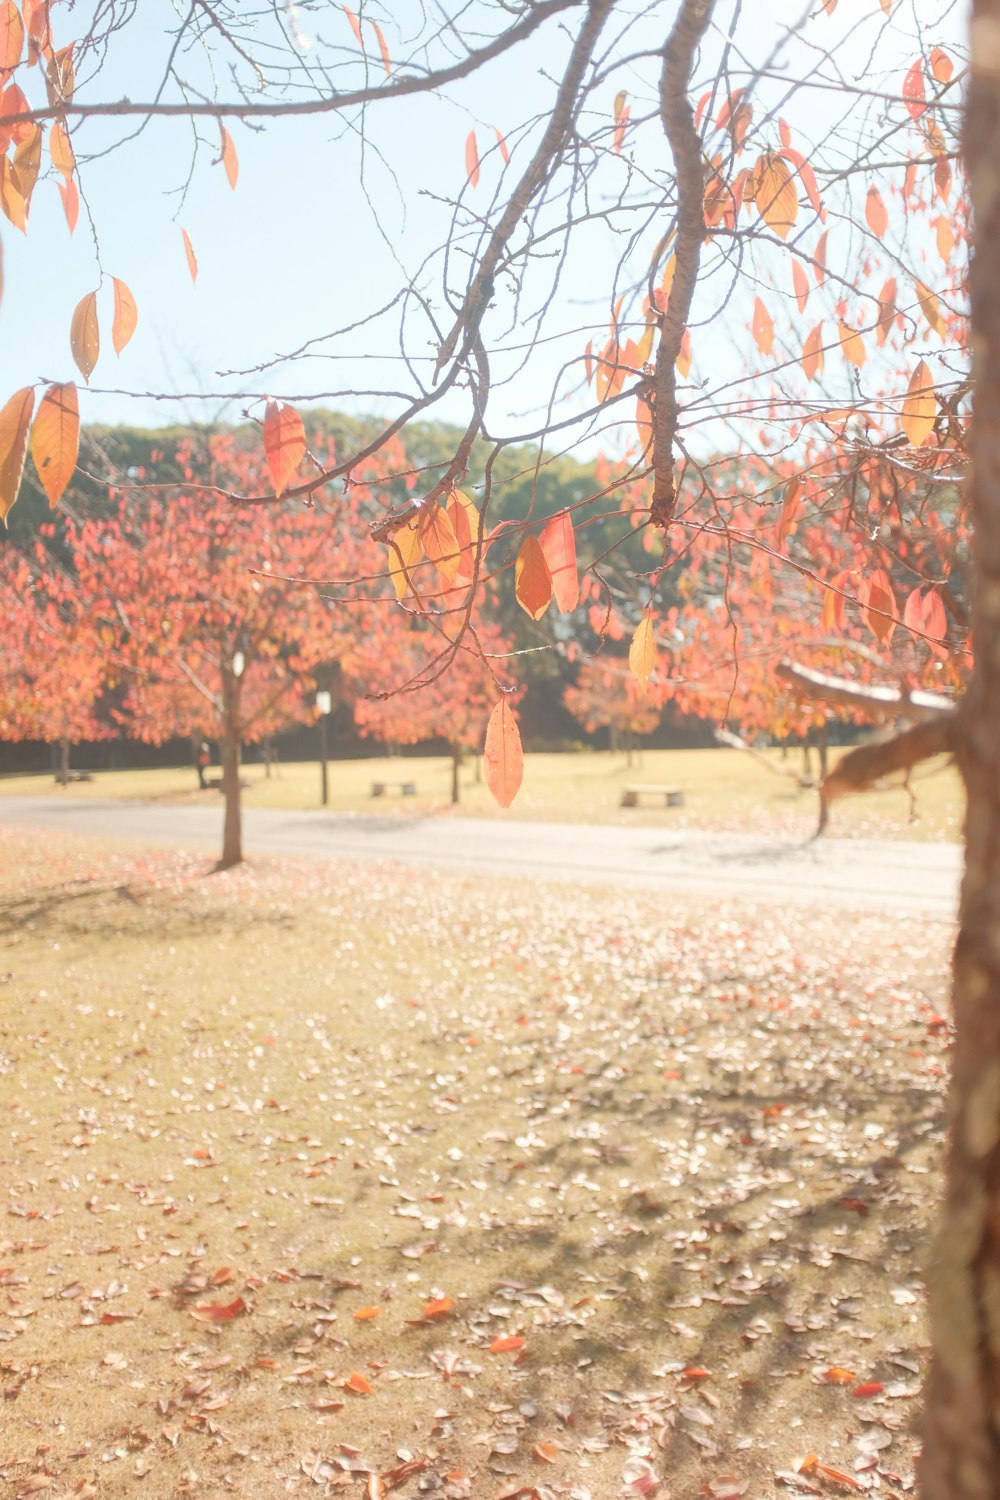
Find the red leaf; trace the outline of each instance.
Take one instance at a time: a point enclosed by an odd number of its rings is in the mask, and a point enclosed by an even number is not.
[[[552,597],[553,587],[549,569],[539,540],[529,531],[524,537],[515,563],[515,594],[517,601],[533,620],[539,619],[546,609]]]
[[[858,597],[862,607],[862,620],[881,643],[888,644],[895,630],[895,617],[898,612],[898,607],[888,574],[881,568],[874,571],[858,591]]]
[[[386,41],[383,33],[379,25],[374,21],[369,21],[375,33],[386,74],[391,75],[392,66]]]
[[[345,4],[342,8],[349,22],[359,44],[364,49],[363,38],[360,23],[357,14]]]
[[[860,1384],[852,1390],[851,1395],[857,1398],[863,1399],[875,1396],[883,1392],[884,1388],[883,1384],[875,1381],[869,1381]]]
[[[517,794],[523,777],[523,755],[519,729],[512,709],[505,696],[494,706],[487,728],[484,749],[485,775],[490,792],[503,808],[509,807]]]
[[[478,185],[480,173],[476,134],[473,130],[467,135],[465,151],[467,178],[470,184],[474,188]]]
[[[495,133],[502,158],[505,164],[509,163],[510,159],[510,154],[504,136],[498,127],[493,127]]]
[[[182,228],[182,234],[187,262],[192,281],[196,282],[198,274],[198,265],[190,238],[186,230]]]
[[[579,601],[579,585],[575,536],[572,520],[568,511],[562,511],[550,519],[541,533],[540,544],[551,578],[552,588],[558,608],[565,613],[575,609]]]
[[[230,1321],[248,1312],[248,1306],[241,1296],[228,1304],[199,1304],[190,1309],[190,1315],[200,1321],[214,1323]]]
[[[64,182],[60,182],[58,186],[64,209],[64,213],[70,233],[74,231],[78,220],[79,210],[79,194],[75,181],[71,180]]]
[[[499,1337],[493,1340],[489,1347],[489,1352],[495,1354],[518,1351],[524,1347],[524,1339],[519,1336],[513,1335]]]
[[[222,160],[230,187],[235,190],[239,173],[239,163],[235,147],[231,137],[225,127],[220,121]]]
[[[910,115],[914,120],[918,120],[926,112],[924,71],[922,58],[918,58],[912,65],[905,76],[902,88],[903,97],[906,102],[906,107]]]
[[[305,452],[305,434],[301,417],[291,406],[268,400],[263,427],[263,438],[266,458],[276,496],[280,497],[298,466]]]

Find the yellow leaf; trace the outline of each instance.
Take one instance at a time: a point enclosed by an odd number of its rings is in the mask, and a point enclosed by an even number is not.
[[[519,729],[512,709],[505,696],[495,705],[488,723],[484,748],[484,767],[487,784],[496,801],[505,809],[510,806],[519,789],[523,776],[523,755]]]
[[[26,206],[22,195],[18,187],[11,163],[6,156],[0,154],[0,207],[11,223],[22,231],[26,232]]]
[[[31,128],[30,134],[17,146],[10,164],[10,170],[15,185],[23,200],[26,214],[40,168],[43,132],[41,125],[36,125]]]
[[[539,540],[529,531],[524,537],[515,564],[515,593],[517,601],[533,620],[538,620],[548,607],[552,594],[552,580]]]
[[[915,286],[917,297],[923,314],[930,328],[941,336],[945,334],[945,326],[938,297],[917,279]]]
[[[936,242],[938,253],[946,266],[950,261],[955,242],[955,236],[949,216],[941,215],[936,222]]]
[[[35,467],[52,508],[56,506],[76,466],[79,441],[79,406],[76,386],[72,381],[64,384],[53,384],[44,394],[33,426],[31,452]]]
[[[451,583],[455,578],[461,562],[460,551],[451,518],[441,506],[433,503],[421,518],[419,524],[419,534],[426,556],[433,563],[446,583]]]
[[[114,311],[112,333],[113,347],[119,356],[132,337],[138,322],[137,307],[132,293],[128,286],[118,278],[113,278],[114,300]]]
[[[71,350],[75,362],[87,383],[99,357],[100,339],[97,309],[97,291],[85,295],[78,304],[72,317],[70,336]]]
[[[0,411],[0,517],[5,521],[16,500],[23,471],[30,425],[34,404],[34,389],[28,386],[17,391]]]
[[[395,532],[388,546],[388,570],[396,598],[401,601],[412,587],[409,575],[411,570],[419,563],[423,555],[423,551],[415,523],[411,523]]]
[[[629,650],[629,667],[636,681],[644,694],[648,694],[648,681],[654,669],[656,660],[656,650],[655,637],[651,619],[647,612],[636,629],[632,637]]]
[[[922,446],[933,430],[937,412],[937,406],[931,373],[925,361],[920,360],[911,377],[902,407],[901,425],[908,442],[914,447]]]
[[[52,163],[56,170],[69,180],[75,168],[75,156],[68,132],[62,123],[57,122],[52,125],[49,136],[49,150]]]
[[[867,360],[867,354],[861,336],[857,331],[841,320],[839,324],[839,336],[841,345],[845,358],[857,368],[861,368]]]

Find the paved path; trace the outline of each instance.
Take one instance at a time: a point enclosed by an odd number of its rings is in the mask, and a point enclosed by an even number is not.
[[[560,824],[469,819],[445,815],[425,817],[327,814],[316,812],[246,809],[244,832],[246,849],[357,861],[388,860],[410,866],[585,883],[673,890],[716,896],[738,895],[788,904],[805,902],[953,918],[962,856],[957,845],[866,840],[791,841],[787,838],[640,827]],[[222,837],[220,808],[74,798],[4,796],[0,798],[0,861],[3,857],[2,827],[34,827],[140,842],[218,849]]]

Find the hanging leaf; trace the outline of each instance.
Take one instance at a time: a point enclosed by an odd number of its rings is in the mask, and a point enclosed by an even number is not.
[[[496,703],[488,722],[484,748],[484,769],[488,788],[498,803],[505,808],[511,805],[520,787],[523,776],[523,755],[520,735],[515,716],[505,696]]]
[[[874,571],[857,592],[861,607],[861,619],[882,644],[888,644],[895,630],[895,617],[898,613],[898,607],[889,577],[884,569],[879,568]]]
[[[190,238],[186,229],[182,229],[182,234],[184,246],[189,272],[191,276],[192,282],[196,282],[198,274],[198,265]]]
[[[929,368],[924,360],[920,360],[910,379],[901,412],[901,425],[908,442],[914,447],[921,447],[933,431],[937,413],[937,405],[933,387],[933,379]]]
[[[878,238],[882,238],[888,225],[888,213],[883,199],[877,187],[873,185],[868,189],[865,208],[866,220],[869,227]]]
[[[544,614],[552,596],[552,581],[542,548],[533,533],[527,532],[524,537],[515,563],[515,594],[517,601],[532,619],[537,620]]]
[[[801,481],[797,478],[793,478],[787,486],[777,529],[776,543],[779,548],[783,547],[799,509],[804,492]]]
[[[446,510],[455,534],[458,559],[455,581],[460,584],[471,582],[475,574],[476,550],[478,546],[481,517],[473,501],[462,491],[452,490],[447,497]]]
[[[452,522],[446,510],[437,504],[431,504],[419,521],[419,534],[425,552],[429,560],[433,562],[444,581],[449,584],[454,581],[460,565],[460,550]]]
[[[75,90],[75,73],[73,44],[51,52],[46,67],[46,89],[50,107],[57,108],[72,101]]]
[[[754,339],[760,352],[765,356],[773,349],[774,331],[773,321],[762,300],[758,296],[754,302],[753,322],[752,327]]]
[[[754,201],[758,211],[770,229],[782,239],[786,238],[794,225],[798,214],[799,203],[791,172],[781,157],[773,153],[767,153],[756,160],[753,175]]]
[[[475,130],[471,130],[467,136],[465,150],[465,154],[467,178],[472,188],[477,187],[480,175],[480,171],[477,142]]]
[[[931,51],[929,59],[932,75],[937,82],[943,84],[950,81],[954,73],[954,66],[949,54],[939,46],[935,46]]]
[[[69,135],[64,125],[57,121],[52,126],[49,133],[49,153],[53,166],[67,181],[71,178],[76,165],[75,158]]]
[[[943,337],[946,330],[939,300],[935,294],[920,281],[916,279],[915,288],[919,304],[924,317],[932,331]]]
[[[230,187],[235,191],[239,173],[239,165],[237,153],[232,138],[224,125],[220,121],[221,149],[221,157]]]
[[[100,341],[97,307],[97,291],[84,295],[73,313],[70,335],[71,351],[75,362],[87,383],[99,357]]]
[[[412,588],[410,577],[411,570],[419,563],[423,555],[423,551],[415,522],[396,530],[388,546],[388,571],[397,600],[402,600]]]
[[[818,285],[822,286],[825,282],[827,265],[826,257],[827,249],[827,235],[828,231],[824,230],[817,243],[813,258],[813,267],[814,277]]]
[[[305,453],[306,443],[302,419],[293,407],[269,399],[266,406],[263,427],[263,439],[266,459],[276,498],[281,496],[298,467]]]
[[[833,634],[839,633],[843,627],[846,602],[842,591],[848,584],[850,576],[848,571],[843,571],[834,576],[830,581],[825,593],[821,614],[821,628],[826,632]]]
[[[885,343],[897,313],[895,302],[897,291],[895,278],[890,277],[884,285],[879,295],[879,318],[876,331],[877,346],[882,347]]]
[[[918,121],[925,112],[926,108],[925,97],[925,85],[922,59],[918,58],[912,65],[905,76],[902,88],[902,94],[911,118]]]
[[[67,224],[71,235],[74,231],[78,220],[79,210],[79,196],[75,181],[69,180],[58,185]]]
[[[656,664],[656,650],[655,637],[651,617],[647,612],[631,637],[629,652],[629,666],[633,676],[644,694],[648,694],[648,682]]]
[[[793,258],[792,265],[792,279],[799,312],[804,314],[809,294],[809,284],[805,269],[799,260]]]
[[[824,367],[823,324],[819,323],[810,332],[803,343],[802,366],[806,377],[810,381],[822,375]]]
[[[359,44],[364,50],[363,38],[359,19],[356,13],[345,4],[342,8],[348,20]]]
[[[20,14],[14,0],[0,0],[0,72],[8,72],[16,68],[21,58],[24,42],[24,28]]]
[[[26,205],[18,187],[12,165],[6,156],[0,155],[0,206],[7,217],[14,226],[24,232],[26,231]]]
[[[504,136],[498,127],[494,126],[494,131],[504,164],[508,164],[510,160],[510,153]]]
[[[551,518],[541,533],[540,544],[551,579],[553,593],[560,612],[566,613],[575,609],[579,601],[579,582],[575,534],[570,514],[565,509]]]
[[[378,24],[373,19],[370,23],[375,33],[384,68],[387,75],[391,75],[392,67],[388,47],[383,32]]]
[[[0,411],[0,518],[5,521],[17,498],[27,449],[28,436],[34,404],[34,389],[28,386],[17,391]]]
[[[57,505],[76,466],[79,446],[79,404],[75,383],[51,385],[45,393],[39,406],[32,433],[31,450],[35,467],[52,508]]]
[[[950,218],[946,215],[940,215],[936,222],[936,244],[939,255],[946,267],[950,262],[955,243],[955,236]]]
[[[8,114],[29,114],[31,107],[24,93],[16,83],[11,83],[6,88],[3,98],[3,113]],[[34,123],[29,120],[25,120],[18,124],[10,126],[10,138],[16,145],[28,138],[35,127]]]
[[[589,388],[593,379],[593,342],[591,339],[587,344],[584,353],[584,370],[586,383]]]
[[[28,212],[31,198],[38,176],[41,164],[43,133],[41,125],[34,125],[29,134],[18,144],[10,164],[11,177],[24,203],[25,217]]]
[[[113,346],[118,357],[134,334],[138,319],[137,305],[129,287],[121,279],[113,278],[114,302],[114,311],[112,333]]]
[[[867,354],[859,332],[840,319],[839,324],[839,336],[842,350],[846,359],[856,367],[861,368],[867,360]]]

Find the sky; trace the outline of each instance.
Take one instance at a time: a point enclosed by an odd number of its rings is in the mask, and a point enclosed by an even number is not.
[[[414,388],[398,357],[398,328],[390,318],[317,345],[315,357],[261,369],[276,357],[371,313],[410,279],[433,295],[441,277],[421,264],[445,240],[453,200],[486,214],[503,165],[496,149],[485,159],[476,191],[465,182],[465,137],[474,127],[482,153],[501,128],[514,154],[507,174],[516,173],[531,151],[544,118],[580,12],[544,25],[515,57],[501,59],[442,96],[368,108],[362,147],[357,116],[271,120],[263,130],[229,122],[241,166],[235,192],[225,179],[214,122],[201,122],[197,149],[189,120],[151,121],[135,140],[91,161],[125,133],[121,122],[86,122],[73,129],[85,203],[74,237],[69,236],[53,172],[38,181],[26,237],[0,219],[6,286],[0,310],[0,403],[20,385],[78,378],[69,354],[69,321],[79,299],[100,285],[102,351],[80,410],[84,421],[143,425],[237,417],[269,396],[388,417],[399,403],[380,392]],[[560,270],[552,326],[564,331],[523,370],[513,354],[499,364],[495,424],[507,434],[528,432],[542,424],[560,364],[581,353],[588,327],[606,326],[615,270],[627,238],[599,219],[579,233],[579,253]],[[964,32],[964,6],[943,0],[896,0],[877,68],[868,53],[883,20],[879,0],[842,0],[831,18],[815,2],[804,42],[794,42],[777,65],[791,74],[816,64],[815,37],[823,48],[846,38],[837,64],[865,87],[902,74],[918,43],[957,46]],[[370,57],[362,56],[342,7],[319,0],[299,6],[296,21],[304,56],[331,58],[338,88],[384,76],[367,18],[381,21],[392,56],[411,57],[424,16],[442,17],[410,0],[390,8],[361,7]],[[169,0],[142,0],[141,16],[113,38],[99,72],[81,68],[77,101],[151,98],[177,13]],[[739,375],[735,345],[747,337],[748,308],[738,300],[697,342],[702,377],[714,379],[727,363]],[[755,65],[769,54],[793,12],[779,0],[752,0],[736,39]],[[625,63],[610,73],[594,102],[610,121],[617,89],[628,89],[634,118],[654,107],[649,63]],[[803,139],[833,131],[841,97],[814,89],[787,109]],[[127,282],[139,307],[139,330],[119,360],[110,346],[112,276]],[[675,7],[661,3],[649,19],[636,3],[634,28],[622,50],[661,44]],[[234,76],[209,77],[203,57],[180,56],[177,69],[192,86],[232,99]],[[704,71],[709,73],[735,9],[733,0],[717,7],[718,30],[707,45]],[[69,39],[91,6],[56,8],[56,43]],[[425,371],[436,351],[428,330],[413,322],[410,350]],[[670,168],[661,137],[636,161],[654,177]],[[615,191],[612,162],[595,180],[596,208],[609,205]],[[566,379],[553,415],[583,404],[577,381]],[[521,312],[538,303],[549,283],[538,276],[522,287]],[[448,420],[464,420],[467,400],[460,391],[434,411]],[[191,283],[180,228],[189,233],[200,269]],[[496,321],[513,306],[513,283],[498,289]],[[761,86],[761,101],[781,98],[785,85],[776,80]],[[476,3],[461,8],[464,25],[476,21]],[[460,259],[452,266],[455,285],[465,278]],[[653,214],[646,241],[657,238]]]

